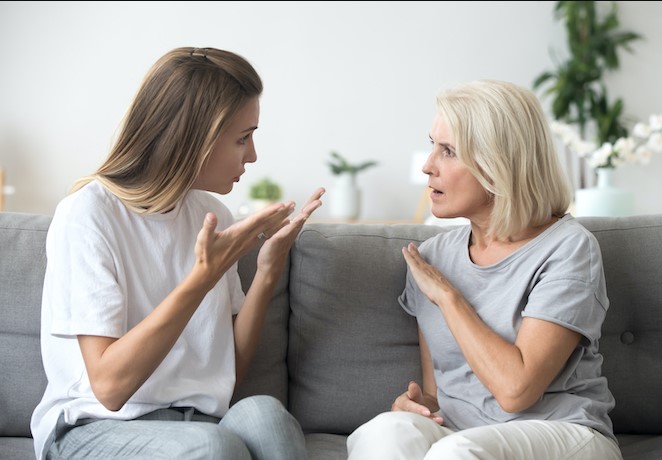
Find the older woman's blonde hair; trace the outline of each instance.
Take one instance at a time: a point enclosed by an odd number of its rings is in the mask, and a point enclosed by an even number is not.
[[[125,117],[115,142],[106,160],[94,174],[79,179],[73,186],[74,192],[93,180],[97,180],[131,209],[139,213],[151,214],[163,212],[172,208],[191,187],[200,172],[216,141],[235,114],[251,99],[261,95],[263,88],[260,77],[246,59],[232,52],[210,48],[181,47],[168,52],[155,63],[145,77]]]
[[[563,216],[567,211],[572,197],[567,176],[560,163],[548,122],[538,99],[530,90],[511,83],[491,80],[483,80],[467,83],[441,93],[437,97],[437,110],[445,117],[456,140],[456,153],[460,161],[465,164],[494,200],[489,233],[500,239],[505,239],[518,233],[529,226],[537,226],[548,222],[551,216]]]

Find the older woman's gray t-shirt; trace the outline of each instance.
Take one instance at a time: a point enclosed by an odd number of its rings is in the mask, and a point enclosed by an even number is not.
[[[491,266],[478,266],[471,261],[468,250],[471,227],[466,225],[438,235],[422,243],[419,248],[423,257],[434,266],[460,291],[486,324],[507,341],[514,343],[522,318],[526,316],[552,322],[578,332],[583,336],[567,363],[538,402],[525,411],[517,413],[507,413],[472,371],[448,328],[441,312],[420,290],[408,270],[405,290],[398,299],[404,310],[416,318],[430,349],[438,391],[438,401],[447,426],[458,429],[517,420],[539,419],[571,422],[592,427],[614,440],[612,423],[607,413],[615,407],[615,401],[601,372],[602,359],[598,344],[608,305],[600,248],[594,236],[568,214],[531,241],[506,258]]]

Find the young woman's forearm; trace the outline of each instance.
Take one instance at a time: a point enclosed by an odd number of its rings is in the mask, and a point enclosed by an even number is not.
[[[264,273],[258,269],[247,293],[241,310],[234,320],[235,357],[236,363],[236,375],[237,383],[241,381],[245,375],[259,343],[268,305],[281,273]]]
[[[91,385],[97,399],[109,410],[119,410],[153,373],[170,351],[207,293],[207,289],[197,276],[192,273],[179,285],[143,320],[119,339],[93,336],[80,336],[79,340],[85,361]]]

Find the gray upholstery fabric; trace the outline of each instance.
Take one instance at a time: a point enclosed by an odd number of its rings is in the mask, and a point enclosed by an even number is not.
[[[231,404],[244,397],[257,394],[268,394],[278,398],[286,407],[288,398],[288,374],[286,357],[288,343],[289,295],[288,287],[289,279],[289,256],[284,273],[274,291],[265,320],[262,334],[256,355],[246,376],[236,389]],[[238,269],[242,280],[242,287],[246,293],[255,275],[258,247],[240,260]]]
[[[255,393],[270,393],[286,403],[305,429],[310,460],[346,460],[346,437],[354,428],[383,410],[388,410],[395,395],[402,391],[409,380],[421,378],[415,320],[404,313],[396,301],[404,286],[405,265],[399,249],[410,241],[421,241],[448,228],[419,225],[382,225],[306,224],[290,255],[289,268],[279,283],[271,303],[256,358],[245,381],[238,388],[234,400]],[[619,218],[580,218],[580,222],[595,234],[602,246],[610,305],[601,342],[605,371],[617,405],[612,415],[624,460],[662,460],[662,238],[662,215]],[[40,305],[45,263],[44,250],[46,232],[51,219],[47,216],[0,212],[0,460],[34,459],[29,423],[32,411],[42,395],[46,383],[39,349]],[[239,269],[245,290],[254,276],[256,250],[241,259]]]
[[[662,430],[662,222],[662,216],[642,216],[635,219],[615,218],[585,218],[579,219],[598,239],[602,251],[610,307],[603,328],[603,335],[600,344],[604,360],[603,369],[616,400],[616,407],[611,414],[615,430],[621,433],[660,434]]]
[[[290,370],[290,410],[302,423],[304,431],[347,434],[380,412],[389,410],[394,397],[405,389],[411,379],[420,380],[420,359],[415,319],[404,312],[397,302],[397,297],[404,288],[406,266],[400,249],[411,241],[419,242],[442,230],[438,227],[312,224],[303,230],[292,252],[290,340],[288,363]]]
[[[309,456],[309,460],[338,460],[347,458],[347,453],[346,436],[340,435],[321,433],[305,434],[306,446]]]
[[[45,236],[50,221],[49,217],[24,214],[16,214],[11,216],[1,212],[0,227],[0,406],[0,436],[31,436],[29,425],[32,410],[41,398],[46,384],[46,380],[42,365],[39,339],[41,298],[45,265]]]

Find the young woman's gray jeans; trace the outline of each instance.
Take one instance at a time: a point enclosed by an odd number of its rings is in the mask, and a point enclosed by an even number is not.
[[[222,419],[200,413],[191,408],[177,408],[161,409],[130,421],[84,419],[75,426],[58,423],[54,441],[49,448],[47,459],[101,458],[106,459],[150,459],[204,460],[217,459],[240,460],[303,460],[307,458],[304,435],[298,422],[275,397],[264,395],[247,397],[234,404]]]

